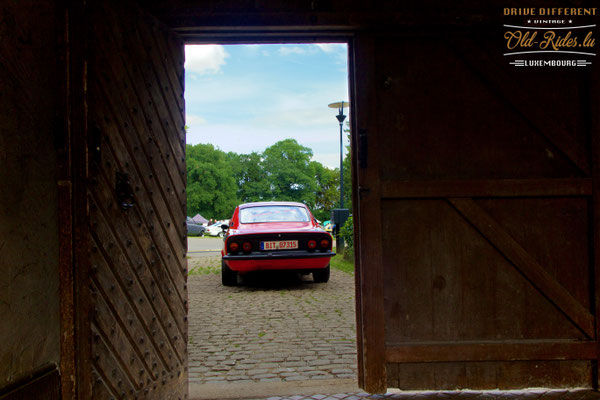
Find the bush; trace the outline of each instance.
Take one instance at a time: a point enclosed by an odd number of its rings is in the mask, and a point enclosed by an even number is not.
[[[351,215],[340,229],[340,237],[344,240],[345,244],[345,248],[343,252],[345,258],[347,259],[354,258],[354,240],[353,223],[353,219]]]

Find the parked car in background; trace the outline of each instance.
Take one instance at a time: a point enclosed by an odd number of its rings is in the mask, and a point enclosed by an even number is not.
[[[225,235],[225,231],[222,228],[223,222],[217,222],[207,227],[206,230],[205,234],[209,236],[221,237],[222,239]]]
[[[187,217],[186,219],[187,231],[187,236],[200,236],[200,237],[204,236],[204,235],[206,228],[203,226],[199,224],[195,223],[191,217]]]
[[[222,282],[224,286],[236,286],[238,274],[261,270],[289,270],[312,275],[315,282],[328,282],[330,274],[330,258],[336,255],[332,250],[332,236],[323,230],[305,204],[290,202],[258,202],[239,205],[235,210],[229,224],[222,251]]]

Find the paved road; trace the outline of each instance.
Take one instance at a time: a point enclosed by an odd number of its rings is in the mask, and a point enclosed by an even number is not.
[[[223,239],[219,238],[205,237],[201,238],[197,237],[188,237],[188,256],[193,259],[194,258],[204,258],[209,256],[213,256],[219,254],[220,250],[223,245]]]
[[[429,399],[516,400],[520,399],[577,400],[600,399],[600,394],[591,391],[530,389],[525,391],[511,391],[401,392],[393,389],[386,395],[369,395],[356,388],[356,368],[353,277],[335,269],[328,284],[313,284],[310,279],[300,280],[294,276],[260,277],[246,280],[243,286],[227,289],[220,284],[220,257],[212,256],[190,260],[189,295],[189,357],[190,399],[337,400],[424,400]]]
[[[297,275],[282,274],[255,276],[245,280],[243,285],[238,287],[223,287],[220,282],[220,256],[200,259],[190,259],[189,294],[189,369],[191,384],[215,384],[227,382],[240,383],[314,381],[332,379],[356,379],[356,358],[354,300],[354,277],[348,274],[333,269],[330,281],[325,284],[314,284],[310,276],[300,279]]]

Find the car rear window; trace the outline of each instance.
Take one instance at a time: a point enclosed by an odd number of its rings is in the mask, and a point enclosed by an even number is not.
[[[242,208],[240,211],[240,223],[253,223],[276,222],[309,222],[310,218],[306,209],[302,207],[294,206],[261,206],[255,207]]]

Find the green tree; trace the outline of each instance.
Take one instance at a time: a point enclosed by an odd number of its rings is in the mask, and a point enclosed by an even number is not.
[[[270,188],[266,173],[263,166],[261,153],[253,152],[249,154],[244,154],[228,153],[227,157],[230,164],[230,167],[238,187],[237,195],[241,202],[247,202],[262,201],[266,199],[270,199]]]
[[[270,191],[270,198],[264,198],[268,200],[293,201],[302,202],[308,205],[314,204],[316,197],[316,187],[314,165],[310,160],[312,156],[312,149],[302,146],[295,139],[286,139],[276,143],[265,150],[263,154],[262,161]]]
[[[187,167],[187,192],[188,214],[192,215],[199,213],[208,218],[226,219],[230,217],[235,207],[239,202],[237,196],[237,185],[232,173],[225,153],[210,144],[186,145]]]
[[[354,233],[353,218],[351,215],[346,221],[340,230],[340,235],[343,239],[345,244],[345,248],[343,251],[344,258],[348,259],[352,259],[354,255]]]
[[[315,181],[316,185],[315,202],[309,206],[313,212],[314,216],[321,221],[329,220],[332,209],[337,207],[339,200],[339,170],[337,169],[332,170],[315,161],[312,162],[315,173]]]
[[[352,154],[351,146],[347,145],[345,155],[342,163],[343,167],[344,191],[344,207],[349,209],[352,214],[352,181],[351,162]],[[345,129],[349,142],[351,142],[350,131],[349,125],[347,123],[347,128]],[[339,200],[339,193],[338,198]]]

